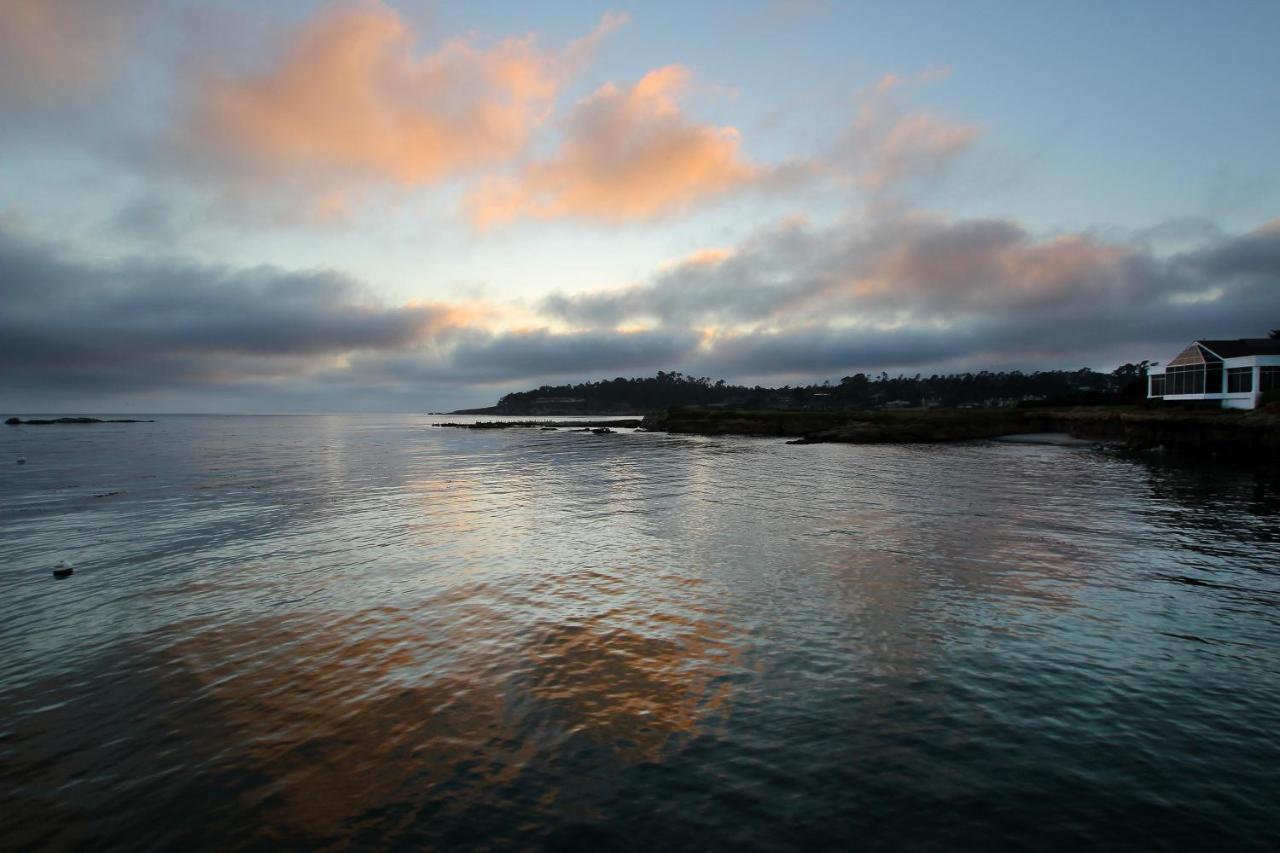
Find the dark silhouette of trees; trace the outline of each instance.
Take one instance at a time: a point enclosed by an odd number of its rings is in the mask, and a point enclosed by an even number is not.
[[[942,375],[891,376],[885,371],[873,377],[860,373],[844,377],[838,382],[773,388],[727,384],[724,380],[687,376],[679,372],[659,371],[654,377],[613,379],[542,387],[503,395],[495,411],[511,414],[566,413],[638,413],[680,406],[707,406],[748,409],[851,409],[884,406],[1006,406],[1040,404],[1095,405],[1133,402],[1145,398],[1147,370],[1153,363],[1146,361],[1123,365],[1109,374],[1082,368],[1074,371],[998,372],[985,371]]]
[[[1147,360],[1143,360],[1137,364],[1127,363],[1117,368],[1111,374],[1118,384],[1116,391],[1121,396],[1130,400],[1145,398],[1147,390],[1147,376],[1149,368],[1155,364]]]

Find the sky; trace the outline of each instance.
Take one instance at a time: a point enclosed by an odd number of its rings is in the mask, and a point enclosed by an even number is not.
[[[0,406],[6,413],[435,411],[493,403],[501,394],[544,385],[669,371],[769,386],[833,380],[855,373],[1110,368],[1139,359],[1166,361],[1194,338],[1260,337],[1280,324],[1280,3],[1269,2],[836,2],[832,0],[620,4],[484,2],[117,0],[0,0]]]

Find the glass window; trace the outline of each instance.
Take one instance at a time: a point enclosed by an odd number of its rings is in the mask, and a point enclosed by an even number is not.
[[[1206,365],[1204,390],[1209,393],[1222,393],[1224,389],[1224,374],[1222,362],[1212,363]]]
[[[1150,396],[1155,397],[1165,396],[1165,389],[1166,379],[1164,375],[1151,375]]]
[[[1244,367],[1242,368],[1230,368],[1227,372],[1227,389],[1228,393],[1245,393],[1253,391],[1253,367]]]
[[[1182,366],[1170,367],[1166,370],[1166,395],[1180,395],[1203,394],[1205,390],[1205,365],[1186,365]]]
[[[1280,389],[1280,366],[1264,366],[1260,368],[1259,387],[1259,391],[1263,392]]]

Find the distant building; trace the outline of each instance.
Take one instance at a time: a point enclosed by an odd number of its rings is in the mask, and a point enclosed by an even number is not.
[[[1257,407],[1260,396],[1266,391],[1280,389],[1280,339],[1240,339],[1236,340],[1196,340],[1165,366],[1150,368],[1148,372],[1148,398],[1176,401],[1220,400],[1223,408],[1253,409]]]

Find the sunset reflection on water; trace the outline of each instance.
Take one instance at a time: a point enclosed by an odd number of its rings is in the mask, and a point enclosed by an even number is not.
[[[228,418],[162,423],[142,444],[107,432],[74,434],[59,461],[0,483],[0,531],[12,545],[7,597],[0,604],[0,762],[4,847],[612,846],[791,848],[842,845],[880,831],[911,844],[942,838],[1033,843],[1050,819],[1057,839],[1267,839],[1280,796],[1271,773],[1280,756],[1270,738],[1279,706],[1280,490],[1256,472],[1150,465],[1078,449],[990,444],[905,447],[792,446],[765,440],[436,429],[419,419],[276,419],[227,430]],[[54,585],[41,570],[53,543],[78,566],[74,579]]]

